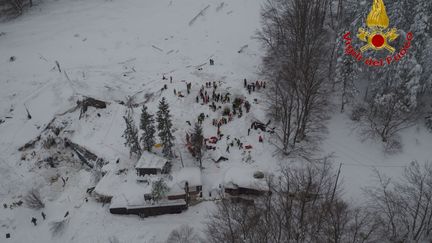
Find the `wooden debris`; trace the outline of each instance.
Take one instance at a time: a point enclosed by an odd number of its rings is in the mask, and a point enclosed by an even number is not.
[[[25,144],[18,149],[19,151],[23,151],[28,149],[30,148],[34,148],[34,146],[36,143],[36,142],[40,141],[41,137],[41,135],[38,136],[34,139]]]
[[[89,195],[90,194],[94,191],[95,187],[90,187],[89,188],[88,187],[86,191]]]
[[[27,117],[28,119],[32,119],[32,117],[29,112],[28,107],[27,109],[26,105],[24,105],[27,113]]]
[[[70,148],[76,153],[78,157],[82,162],[82,163],[86,165],[92,169],[93,169],[94,165],[93,167],[93,164],[89,163],[89,161],[81,154],[80,153],[78,150],[72,147]]]
[[[154,45],[152,45],[153,48],[159,51],[163,52],[163,49],[160,48]]]
[[[108,104],[104,101],[98,100],[90,97],[88,97],[83,100],[84,101],[78,101],[77,103],[81,108],[80,116],[79,118],[83,117],[82,116],[87,110],[89,106],[94,107],[98,109],[105,109],[107,105]]]
[[[191,26],[196,20],[199,16],[204,16],[205,11],[211,6],[209,5],[208,5],[203,9],[193,18],[191,20],[189,23],[189,26]]]
[[[225,3],[223,2],[218,6],[217,6],[216,10],[217,12],[221,10],[223,8]]]
[[[79,153],[79,154],[83,156],[87,159],[89,160],[96,161],[98,157],[98,156],[93,153],[84,147],[73,142],[66,138],[65,139],[65,146],[70,146],[74,151]]]
[[[55,63],[57,67],[59,72],[61,73],[61,70],[59,62],[56,60]]]
[[[238,52],[238,53],[242,53],[244,50],[245,49],[249,46],[247,45],[243,45],[245,46],[242,46]]]

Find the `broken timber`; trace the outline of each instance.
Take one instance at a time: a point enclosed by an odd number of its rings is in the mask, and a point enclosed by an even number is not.
[[[98,156],[93,153],[84,147],[73,142],[66,138],[65,139],[64,138],[66,147],[67,146],[70,146],[72,150],[73,150],[78,154],[82,155],[85,159],[90,159],[88,160],[96,161],[98,157]]]
[[[203,9],[189,22],[189,26],[191,26],[196,20],[199,16],[204,16],[204,12],[211,6],[209,5],[208,5]]]
[[[83,101],[79,101],[78,100],[77,105],[81,107],[81,110],[79,118],[83,117],[82,116],[87,110],[89,106],[99,109],[105,109],[107,105],[107,102],[95,99],[90,97],[86,97]]]

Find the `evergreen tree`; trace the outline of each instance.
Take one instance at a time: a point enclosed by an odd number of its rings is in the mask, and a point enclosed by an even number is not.
[[[432,91],[432,68],[430,68],[432,64],[432,1],[417,0],[412,3],[414,11],[411,15],[413,19],[413,22],[410,29],[414,34],[413,47],[409,50],[414,53],[414,55],[418,63],[422,68],[420,76],[420,83],[425,95],[428,92]]]
[[[140,140],[142,144],[144,149],[151,152],[152,148],[153,147],[155,143],[154,136],[155,132],[154,121],[153,115],[149,114],[145,105],[143,105],[142,112],[140,120],[140,129],[143,130],[143,133]]]
[[[172,128],[172,124],[170,112],[168,103],[166,101],[163,97],[159,104],[159,109],[157,113],[157,119],[158,125],[157,127],[159,131],[158,135],[160,138],[163,148],[162,152],[166,157],[171,158],[173,157],[173,153],[172,149],[174,145],[174,137],[171,130]]]
[[[163,178],[161,178],[158,180],[153,182],[152,185],[152,189],[151,193],[155,201],[159,201],[160,200],[165,196],[169,189]]]
[[[196,123],[195,124],[194,130],[191,136],[191,141],[194,152],[196,158],[200,163],[200,168],[202,168],[203,146],[204,139],[203,134],[203,130],[200,124]]]
[[[405,116],[416,118],[423,117],[423,112],[430,112],[431,105],[425,104],[429,99],[427,98],[432,90],[432,70],[430,67],[432,63],[432,49],[428,47],[432,46],[432,1],[422,0],[401,0],[399,1],[385,1],[386,9],[390,19],[390,28],[394,27],[398,29],[399,38],[390,44],[398,51],[402,49],[406,41],[407,33],[412,32],[414,37],[407,53],[399,62],[395,62],[383,69],[376,69],[366,68],[367,72],[363,72],[357,68],[355,68],[359,80],[367,80],[367,86],[365,97],[369,105],[367,107],[372,109],[369,114],[373,120],[385,114],[389,116],[399,114],[395,116],[391,116],[391,120],[405,120]],[[367,14],[369,13],[371,7],[372,1],[363,2],[347,0],[343,2],[344,16],[343,22],[352,24],[349,30],[354,31],[360,27],[364,27]],[[384,110],[382,114],[377,107],[386,107],[396,105],[388,110]],[[383,57],[388,54],[373,53],[376,56]],[[398,124],[396,127],[400,128],[406,126]],[[409,105],[399,105],[399,101]],[[409,118],[409,124],[413,123]]]
[[[345,105],[351,102],[357,92],[357,90],[354,83],[357,79],[357,68],[355,65],[355,61],[352,57],[347,55],[343,55],[342,59],[338,62],[337,75],[337,80],[340,85],[341,89],[341,112],[344,112]]]
[[[130,156],[131,158],[133,154],[135,154],[139,157],[141,156],[142,152],[139,142],[138,134],[138,130],[135,125],[131,112],[132,111],[128,111],[126,115],[126,116],[123,117],[125,121],[126,125],[126,128],[122,136],[126,139],[125,146],[129,147],[130,151]]]

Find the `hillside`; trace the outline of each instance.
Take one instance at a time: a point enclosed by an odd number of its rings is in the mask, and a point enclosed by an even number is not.
[[[248,136],[248,129],[255,120],[265,123],[272,119],[266,112],[267,99],[264,87],[251,93],[243,85],[244,79],[254,82],[260,79],[261,60],[264,50],[256,38],[256,32],[260,27],[260,13],[261,1],[235,0],[176,1],[168,0],[154,1],[58,0],[39,3],[23,16],[0,24],[0,61],[0,147],[0,203],[10,205],[21,200],[31,188],[38,188],[45,202],[45,208],[37,211],[21,206],[0,209],[0,241],[3,242],[5,234],[10,233],[11,237],[7,242],[106,242],[115,235],[121,242],[164,242],[171,231],[186,223],[199,231],[203,228],[207,215],[214,207],[214,192],[229,178],[238,176],[240,181],[256,171],[263,171],[266,175],[278,172],[280,165],[295,161],[276,156],[271,134],[252,129]],[[203,122],[204,137],[209,138],[217,135],[217,128],[211,121],[222,117],[222,109],[230,104],[218,104],[222,108],[215,111],[196,99],[205,82],[215,82],[221,94],[229,93],[231,99],[240,98],[251,103],[251,110],[221,126],[222,137],[213,150],[205,153],[201,172],[203,201],[180,214],[143,218],[132,215],[114,215],[109,213],[109,204],[99,203],[85,191],[94,185],[92,170],[79,163],[69,163],[73,156],[65,155],[54,168],[43,161],[56,154],[38,142],[34,148],[21,152],[19,148],[39,135],[46,136],[44,129],[55,118],[54,124],[62,129],[58,138],[65,138],[88,149],[107,162],[102,169],[106,176],[99,187],[118,195],[128,190],[121,183],[135,183],[135,159],[130,157],[122,136],[125,126],[123,118],[128,108],[125,104],[129,96],[135,105],[133,115],[138,125],[142,104],[146,104],[151,113],[155,113],[162,97],[166,98],[172,114],[177,158],[173,160],[173,171],[180,171],[182,159],[185,167],[197,167],[197,162],[187,151],[185,138],[202,112],[206,116]],[[342,114],[332,106],[331,118],[327,122],[327,132],[321,146],[320,156],[333,154],[335,169],[342,163],[341,176],[344,187],[344,197],[359,204],[363,203],[362,187],[375,184],[371,177],[374,168],[394,177],[400,176],[404,167],[414,160],[422,162],[432,158],[432,135],[421,124],[402,131],[403,152],[394,154],[385,154],[380,143],[362,140],[355,132],[347,114]],[[80,118],[80,109],[72,110],[86,96],[107,102],[106,109],[91,108]],[[63,219],[67,211],[68,223],[63,234],[52,237],[49,222]],[[252,146],[250,153],[235,146],[227,147],[237,137],[243,144]],[[221,156],[227,157],[228,161],[214,162]],[[187,94],[186,83],[191,83],[191,93]],[[32,216],[37,218],[37,226],[31,223]],[[214,59],[215,65],[209,65],[209,59]],[[211,94],[212,87],[203,89]],[[46,220],[41,217],[42,210],[46,215]],[[28,120],[26,108],[31,116]],[[260,135],[264,141],[259,143]]]

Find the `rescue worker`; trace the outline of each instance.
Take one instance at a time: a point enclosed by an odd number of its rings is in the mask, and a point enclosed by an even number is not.
[[[32,217],[31,222],[32,223],[33,223],[35,227],[37,224],[37,219],[34,217]]]

